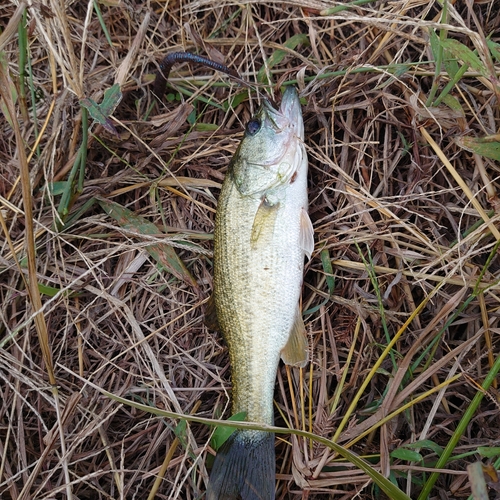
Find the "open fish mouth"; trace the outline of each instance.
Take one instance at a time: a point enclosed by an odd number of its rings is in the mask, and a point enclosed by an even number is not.
[[[284,92],[280,106],[280,112],[290,120],[297,121],[303,121],[297,119],[302,116],[302,113],[300,101],[298,94],[295,88],[289,85]]]
[[[278,132],[289,127],[295,129],[295,135],[302,139],[303,137],[303,126],[301,104],[298,94],[295,88],[289,85],[285,90],[279,107],[277,110],[269,100],[264,101],[263,106],[272,120],[275,128]]]

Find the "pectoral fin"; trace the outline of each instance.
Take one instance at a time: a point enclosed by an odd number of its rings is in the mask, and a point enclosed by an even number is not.
[[[251,239],[251,248],[254,249],[259,245],[266,242],[266,234],[271,236],[273,231],[274,226],[278,212],[279,207],[279,203],[271,204],[264,198],[263,198],[255,216],[252,228]]]
[[[300,218],[301,216],[300,225],[300,245],[309,260],[314,250],[314,231],[312,223],[306,210],[302,207]]]
[[[281,352],[281,357],[285,364],[302,368],[306,366],[308,362],[308,356],[309,352],[308,345],[308,340],[305,327],[300,310],[297,308],[294,325],[291,331],[289,339],[285,347]]]

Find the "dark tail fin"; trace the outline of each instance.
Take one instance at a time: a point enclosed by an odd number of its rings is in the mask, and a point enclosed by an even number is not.
[[[275,461],[274,434],[260,431],[235,431],[218,452],[213,466],[207,491],[206,500],[236,500],[240,494],[242,500],[275,500]]]

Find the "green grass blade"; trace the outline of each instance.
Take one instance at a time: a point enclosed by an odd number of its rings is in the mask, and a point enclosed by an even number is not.
[[[113,43],[103,17],[97,0],[94,0],[93,5],[94,5],[94,9],[97,15],[100,24],[107,41],[110,47],[113,48]]]
[[[62,220],[66,220],[65,219],[69,213],[70,207],[72,203],[75,192],[75,188],[77,175],[82,165],[82,156],[86,156],[86,152],[87,151],[83,152],[83,145],[81,145],[78,150],[71,170],[68,176],[65,188],[60,201],[58,209],[58,213]]]
[[[83,106],[81,110],[82,114],[82,138],[81,149],[80,162],[79,177],[77,191],[79,193],[83,192],[85,171],[86,167],[87,154],[88,146],[88,112]]]
[[[440,33],[440,37],[438,38],[434,30],[432,28],[430,31],[430,45],[436,62],[435,65],[435,72],[432,87],[426,102],[426,106],[431,106],[438,89],[443,57],[443,45],[441,42],[445,39],[446,35],[446,31],[442,29]],[[443,11],[441,19],[442,23],[445,19],[445,10],[443,7]],[[443,3],[446,7],[447,2]]]
[[[28,49],[27,30],[26,26],[27,20],[26,9],[24,9],[22,17],[18,27],[19,53],[19,99],[22,115],[24,119],[27,119],[28,115],[26,104],[26,69],[28,57]]]

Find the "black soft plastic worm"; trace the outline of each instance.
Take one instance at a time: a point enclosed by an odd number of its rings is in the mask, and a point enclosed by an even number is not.
[[[236,71],[220,63],[216,62],[204,57],[187,52],[175,52],[167,55],[160,64],[159,69],[156,75],[153,91],[158,99],[162,99],[165,93],[166,89],[167,80],[172,67],[175,63],[188,62],[202,65],[224,73],[240,83],[249,85],[244,82]]]

